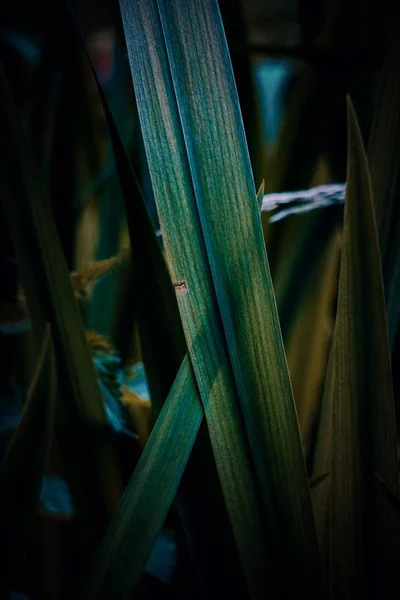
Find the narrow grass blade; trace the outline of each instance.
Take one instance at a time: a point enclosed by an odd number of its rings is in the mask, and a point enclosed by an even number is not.
[[[140,317],[139,324],[141,341],[153,404],[158,413],[172,385],[186,352],[186,345],[176,299],[168,270],[148,212],[139,182],[131,166],[106,97],[99,82],[77,22],[71,9],[68,16],[71,24],[71,33],[79,35],[99,91],[107,122],[119,180],[125,203],[126,215],[131,245],[131,252],[127,260],[131,260],[136,291],[135,300]],[[165,344],[169,345],[166,353]],[[162,346],[162,354],[158,351]],[[145,258],[143,252],[146,248]]]
[[[107,102],[101,88],[98,84],[109,129],[122,191],[124,196],[131,240],[133,280],[141,339],[141,343],[154,412],[158,415],[171,388],[182,361],[187,359],[187,350],[174,289],[160,246],[150,220],[141,192],[125,151]],[[245,595],[242,573],[219,481],[206,424],[204,420],[180,484],[177,495],[177,506],[189,543],[204,593],[209,598],[218,598],[224,593]],[[192,398],[194,412],[201,396],[197,390],[197,396],[189,395],[187,402]],[[191,388],[196,387],[192,369]],[[211,512],[215,517],[216,523],[209,520]]]
[[[337,297],[338,270],[340,261],[339,232],[335,231],[310,276],[309,284],[305,286],[304,295],[300,294],[292,299],[293,309],[296,313],[296,318],[292,328],[291,335],[285,341],[287,358],[288,362],[302,437],[309,468],[313,466],[314,429],[316,424],[318,408],[320,404],[334,324],[333,308]]]
[[[54,220],[64,253],[65,259],[70,270],[75,267],[75,249],[79,210],[79,197],[76,191],[79,187],[84,169],[86,168],[87,148],[91,147],[94,155],[98,149],[95,143],[93,127],[93,117],[89,107],[87,88],[82,67],[82,58],[79,47],[74,39],[69,36],[64,24],[59,18],[62,14],[63,5],[59,5],[61,15],[56,15],[51,27],[59,29],[55,48],[45,50],[57,54],[57,67],[59,71],[59,89],[55,110],[49,161],[49,200],[52,208]],[[98,168],[100,160],[96,160],[95,168]]]
[[[257,179],[262,176],[263,171],[262,132],[262,117],[257,97],[253,72],[253,62],[251,54],[248,49],[248,32],[245,5],[239,0],[220,0],[219,5],[224,25],[234,71],[236,84],[243,117],[243,121],[253,169]]]
[[[44,470],[46,466],[52,438],[55,415],[56,388],[54,351],[50,327],[47,323],[44,336],[23,413],[6,453],[0,465],[0,547],[1,551],[0,572],[0,589],[8,585],[9,590],[14,583],[24,556],[24,552],[38,504]]]
[[[203,414],[189,359],[186,357],[144,449],[134,474],[130,481],[104,539],[97,553],[89,580],[82,594],[83,600],[102,599],[128,600],[140,578],[144,567],[176,493],[200,426]]]
[[[334,337],[330,487],[330,589],[332,598],[359,598],[364,596],[387,597],[390,586],[396,585],[399,558],[398,529],[394,513],[383,494],[379,495],[374,474],[375,470],[395,494],[399,496],[399,477],[397,461],[395,424],[392,382],[383,285],[376,227],[368,167],[362,140],[353,108],[349,100],[348,107],[348,164],[343,241],[336,327]]]
[[[254,184],[232,69],[218,6],[216,0],[204,0],[200,3],[157,0],[160,13],[174,88],[198,211],[215,289],[254,464],[277,560],[282,571],[286,570],[287,556],[291,557],[290,595],[299,589],[315,597],[321,597],[321,582],[318,547],[310,493],[301,440],[260,221]],[[192,283],[188,281],[188,290],[180,293],[188,303]]]
[[[87,535],[81,537],[95,544],[104,527],[109,515],[115,507],[122,491],[120,476],[113,449],[103,436],[93,437],[88,423],[103,427],[106,423],[103,400],[99,388],[95,369],[86,339],[79,307],[75,299],[69,273],[48,204],[42,190],[38,173],[29,148],[29,144],[17,114],[5,75],[0,69],[0,127],[2,132],[0,189],[5,213],[13,242],[22,284],[28,300],[35,340],[41,340],[46,320],[52,326],[60,393],[62,397],[59,407],[63,425],[58,428],[58,436],[62,447],[63,461],[71,487],[76,511],[82,528],[87,527]]]
[[[24,288],[27,294],[33,319],[34,331],[40,334],[43,329],[46,313],[50,313],[57,326],[52,328],[56,346],[61,345],[69,355],[68,361],[80,365],[79,369],[71,369],[71,384],[76,391],[74,396],[81,401],[79,408],[86,417],[98,423],[104,423],[104,412],[94,376],[95,372],[87,346],[84,342],[84,332],[78,306],[73,298],[72,288],[62,251],[47,204],[43,200],[38,174],[29,151],[29,147],[20,123],[14,111],[13,103],[3,70],[1,73],[1,96],[3,100],[1,123],[5,148],[2,157],[2,194],[5,211],[13,238]],[[76,342],[75,353],[71,352],[71,339],[74,335]],[[85,369],[86,377],[79,376]],[[35,278],[29,275],[35,271]],[[26,251],[22,261],[22,251]]]
[[[96,254],[97,259],[103,259],[118,252],[122,225],[125,221],[125,216],[123,194],[120,186],[118,173],[114,170],[101,189],[99,201],[99,230]],[[108,280],[100,281],[98,286],[96,286],[87,319],[88,326],[108,336],[112,336],[115,314],[117,310],[119,274],[113,273]],[[109,95],[110,104],[120,124],[124,124],[123,130],[126,137],[132,122],[129,96],[126,92],[129,85],[129,71],[124,69],[121,77],[120,69],[115,69],[113,87],[118,93]],[[107,139],[107,156],[113,156],[112,146]],[[121,64],[124,57],[115,56],[114,61]]]
[[[263,209],[264,193],[265,185],[265,181],[263,180],[258,191],[257,196],[257,200],[260,214],[261,214]]]
[[[264,596],[271,588],[266,572],[268,565],[265,531],[238,406],[235,386],[226,350],[226,346],[196,206],[186,151],[173,89],[157,5],[155,1],[137,2],[122,0],[120,3],[141,124],[169,267],[176,289],[179,307],[190,355],[203,403],[220,479],[238,548],[253,597]],[[258,219],[256,195],[253,189],[252,203]]]
[[[274,283],[282,334],[285,344],[288,345],[298,318],[303,306],[307,301],[307,292],[317,269],[322,265],[322,257],[327,250],[332,240],[337,222],[328,211],[321,211],[302,217],[302,223],[294,222],[290,227],[288,223],[281,234],[287,245],[286,250],[282,252],[282,259],[275,267],[273,274]]]

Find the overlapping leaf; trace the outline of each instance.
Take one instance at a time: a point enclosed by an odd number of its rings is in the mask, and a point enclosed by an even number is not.
[[[108,123],[119,179],[125,202],[131,242],[133,279],[142,349],[148,377],[154,411],[158,415],[174,381],[175,376],[187,351],[175,295],[158,240],[152,226],[139,186],[124,149],[109,107],[100,86],[99,90]],[[242,575],[229,524],[206,428],[203,422],[177,493],[177,505],[193,554],[195,564],[208,597],[219,597],[221,593],[234,593],[243,587]],[[110,565],[119,555],[119,546],[114,544],[114,554],[109,550],[107,541],[99,548],[98,564],[102,564],[108,576],[113,572],[103,565]],[[196,415],[201,405],[193,374],[191,369],[191,393],[186,395],[187,408]],[[134,541],[123,548],[126,557],[133,556],[141,565],[144,558]],[[150,478],[141,490],[143,504],[153,501],[152,490],[153,482]],[[152,531],[163,523],[156,520],[158,513],[147,512],[147,525]],[[135,530],[142,521],[141,511],[130,514],[129,528]],[[137,573],[130,570],[126,575],[124,585],[132,590],[137,580]],[[173,499],[173,495],[165,495],[162,510],[166,513]],[[109,527],[115,530],[119,521],[125,517],[120,510]],[[152,477],[158,481],[162,480],[164,469],[152,471]],[[211,511],[219,521],[217,526],[208,520]],[[180,448],[182,456],[188,457],[188,450],[184,444]],[[136,492],[130,486],[128,495]],[[125,542],[132,539],[124,537]]]
[[[178,301],[190,355],[203,403],[219,474],[242,562],[251,587],[251,594],[259,595],[270,586],[265,576],[266,560],[265,534],[246,443],[244,438],[234,382],[226,352],[226,347],[197,211],[183,137],[166,53],[157,5],[154,1],[141,3],[122,1],[121,7],[137,101],[149,166],[170,270],[176,286]],[[258,218],[255,191],[252,200]]]
[[[300,534],[293,546],[298,547],[299,537],[307,540],[306,562],[314,574],[318,573],[318,554],[307,479],[295,411],[293,403],[266,260],[253,183],[241,127],[240,115],[237,111],[237,97],[229,95],[233,85],[218,9],[214,3],[205,2],[195,9],[185,2],[182,6],[159,4],[169,58],[169,63],[163,51],[163,35],[160,29],[158,11],[156,3],[134,3],[122,2],[121,5],[141,121],[154,188],[158,191],[158,207],[168,259],[175,280],[182,318],[196,375],[205,407],[215,452],[222,452],[229,439],[215,433],[222,423],[219,419],[211,420],[223,407],[225,435],[227,427],[232,427],[226,417],[234,411],[237,400],[235,386],[228,368],[224,367],[225,377],[215,406],[208,400],[215,373],[216,365],[226,358],[221,354],[226,334],[237,360],[237,342],[231,328],[225,326],[222,335],[218,312],[226,322],[223,308],[227,311],[228,321],[233,318],[226,303],[222,308],[215,303],[214,289],[224,295],[215,272],[222,278],[229,276],[230,296],[237,301],[235,326],[242,327],[237,316],[247,313],[239,301],[255,294],[258,300],[267,287],[267,307],[261,320],[261,331],[268,334],[262,342],[262,364],[264,355],[264,346],[276,348],[275,332],[278,342],[278,353],[272,357],[280,359],[283,368],[276,369],[280,393],[283,385],[289,391],[288,420],[292,440],[297,440],[291,453],[285,445],[281,458],[294,461],[295,468],[285,480],[294,480],[297,498],[285,515],[285,519],[293,517],[295,522],[299,515],[296,511],[301,505],[301,520],[297,521],[296,534],[291,529],[290,540]],[[244,257],[236,263],[235,268],[223,261],[222,275],[216,267],[210,242],[217,229],[221,241],[221,223],[229,223],[233,231],[245,234],[243,227],[247,229],[246,244],[254,235],[255,242],[249,244],[250,252],[243,251]],[[193,155],[199,158],[206,147],[212,154],[204,157],[202,176],[206,170],[213,187],[212,194],[208,188],[206,204],[215,198],[214,214],[209,203],[207,209],[212,213],[205,218],[197,196],[195,203],[194,192],[198,193],[199,181],[207,186],[204,178],[194,176]],[[236,529],[239,548],[248,575],[255,572],[254,559],[249,566],[249,552],[243,553],[244,547],[232,501],[232,495],[226,493],[233,480],[227,481],[226,463],[221,461],[219,471],[233,525]],[[242,342],[242,351],[245,355],[245,361],[234,361],[236,379],[243,384],[243,377],[238,367],[240,363],[249,381],[254,374],[254,368]],[[216,85],[208,98],[205,82],[210,80],[210,71],[213,79],[217,75],[221,76],[218,84],[224,98],[215,98]],[[177,85],[187,85],[190,78],[188,62],[195,73],[196,89],[177,90]],[[271,381],[260,381],[261,363],[256,376],[259,391],[270,393]],[[186,109],[190,114],[189,98],[195,107],[194,122],[185,123],[183,116]],[[249,436],[254,451],[261,442],[261,431],[256,425],[257,445],[253,445],[253,430]],[[254,390],[252,381],[248,388],[238,386],[246,399]],[[232,144],[233,162],[229,164],[221,159],[228,153]],[[224,180],[225,172],[217,168],[224,166],[228,168],[232,181]],[[224,239],[219,258],[223,254],[230,260]],[[257,464],[261,481],[265,480],[260,459]],[[221,136],[215,136],[218,126],[225,137],[223,150]],[[229,213],[236,211],[237,218],[233,228]],[[272,412],[279,410],[280,406],[273,400],[270,404]],[[189,149],[194,139],[201,140],[199,147]],[[228,185],[233,193],[227,211]],[[259,332],[251,331],[257,338],[259,354],[261,349]],[[235,285],[233,274],[239,275],[243,280]],[[236,449],[236,456],[246,457],[245,451]],[[213,224],[214,231],[206,231],[208,222]],[[233,250],[233,257],[237,262],[238,246]],[[210,46],[216,53],[215,59],[209,55]],[[232,236],[228,234],[228,246],[232,249]],[[237,470],[241,477],[248,475],[243,469]],[[174,89],[168,75],[171,67]],[[210,279],[209,259],[214,278]],[[194,55],[184,57],[194,47]],[[221,214],[221,222],[216,224],[217,214]],[[281,421],[275,430],[280,435]],[[271,525],[275,526],[275,519],[270,516]],[[242,510],[241,520],[248,518]],[[220,124],[227,121],[227,130]],[[252,424],[257,420],[253,411]],[[309,560],[313,553],[317,560]],[[210,132],[216,139],[210,140]],[[243,282],[244,273],[248,281]],[[276,470],[274,464],[269,471]],[[261,400],[257,406],[264,406]]]
[[[318,420],[317,413],[328,359],[334,321],[332,309],[337,297],[337,289],[338,269],[340,261],[339,235],[336,231],[321,257],[317,268],[306,288],[307,295],[304,299],[296,297],[294,301],[300,303],[298,315],[291,334],[286,342],[288,362],[303,442],[310,467],[314,461],[315,429]]]
[[[144,449],[138,464],[120,503],[114,519],[108,530],[94,564],[88,582],[82,594],[82,599],[89,600],[93,598],[107,600],[111,598],[126,600],[131,599],[132,591],[139,580],[156,538],[174,498],[200,426],[203,414],[189,359],[186,357]]]
[[[309,489],[298,425],[257,206],[255,190],[232,70],[217,1],[205,0],[199,4],[159,0],[158,3],[182,130],[196,203],[190,208],[192,219],[197,209],[217,299],[251,451],[275,553],[282,567],[291,555],[292,569],[290,586],[304,589],[313,594],[320,594],[319,557]],[[181,169],[187,171],[185,164],[181,160]],[[182,244],[182,236],[173,242]]]
[[[63,424],[58,431],[65,467],[82,527],[88,527],[84,542],[95,544],[110,513],[116,505],[121,492],[119,472],[113,457],[113,451],[104,438],[91,439],[87,425],[90,421],[98,426],[105,424],[104,408],[90,351],[86,342],[82,320],[72,287],[68,270],[49,207],[44,197],[39,178],[21,123],[18,117],[5,75],[1,68],[0,77],[0,94],[1,98],[0,125],[2,134],[1,157],[0,193],[14,246],[22,284],[27,297],[36,341],[41,339],[46,321],[50,323],[52,329],[60,390],[62,401],[59,406]]]

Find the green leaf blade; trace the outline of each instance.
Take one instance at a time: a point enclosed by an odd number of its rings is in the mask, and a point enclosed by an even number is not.
[[[96,78],[108,125],[121,187],[124,197],[132,250],[131,263],[132,275],[137,293],[137,312],[143,355],[150,386],[152,402],[157,416],[160,412],[182,361],[188,361],[186,342],[184,336],[175,293],[163,255],[151,223],[140,188],[122,143],[108,103]],[[177,492],[177,508],[192,551],[198,574],[197,583],[204,588],[204,594],[211,598],[219,598],[222,593],[246,595],[242,573],[219,481],[206,424],[204,419]],[[126,551],[126,560],[130,555],[139,564],[143,559],[138,549],[132,544]],[[201,406],[199,393],[192,370],[191,386],[197,389],[197,403]],[[208,519],[211,512],[216,518],[218,525]],[[118,519],[124,520],[124,512],[118,511]],[[107,582],[112,578],[112,568],[107,576]],[[111,552],[108,556],[109,563],[113,560]],[[152,514],[147,512],[147,518],[151,520]],[[116,527],[116,519],[110,527]],[[147,547],[140,545],[142,552]],[[119,554],[114,545],[114,552]],[[164,496],[163,501],[169,503]]]
[[[183,137],[167,60],[159,15],[156,2],[131,2],[123,0],[120,3],[145,146],[171,275],[176,285],[177,298],[189,351],[204,407],[220,478],[241,558],[254,594],[258,596],[269,586],[265,563],[266,550],[265,535],[252,470],[244,437],[233,378],[225,348],[225,343],[197,211]],[[258,217],[255,191],[252,201]]]
[[[275,549],[283,566],[287,553],[295,557],[291,585],[307,589],[313,579],[313,593],[320,594],[321,582],[318,547],[309,488],[297,418],[286,361],[260,220],[254,185],[232,69],[217,2],[206,0],[198,4],[158,0],[164,34],[201,226],[242,409],[248,437]],[[272,499],[277,488],[282,495],[278,503]]]
[[[202,421],[203,413],[189,358],[185,357],[170,393],[163,407],[147,442],[137,466],[95,558],[90,576],[82,596],[85,600],[102,599],[128,600],[140,578],[143,569],[177,491],[181,479]]]

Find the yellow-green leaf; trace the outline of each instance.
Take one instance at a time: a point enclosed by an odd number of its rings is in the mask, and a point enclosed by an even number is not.
[[[399,496],[399,481],[390,357],[380,257],[368,166],[361,136],[353,108],[349,100],[348,107],[348,163],[343,240],[337,314],[333,346],[331,457],[330,478],[329,573],[331,598],[387,597],[391,585],[396,585],[399,558],[397,516],[377,485],[375,478],[375,470],[395,494]]]

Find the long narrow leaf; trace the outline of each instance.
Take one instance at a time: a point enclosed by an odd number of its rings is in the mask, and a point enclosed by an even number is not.
[[[168,270],[147,209],[139,182],[131,166],[110,108],[96,75],[78,25],[71,11],[69,17],[80,36],[97,85],[107,121],[120,184],[124,199],[131,246],[131,257],[134,280],[137,290],[137,309],[140,315],[139,321],[142,349],[144,353],[152,401],[158,413],[172,385],[186,352],[186,345],[176,299]],[[163,346],[168,343],[168,353]],[[162,346],[162,357],[158,350]],[[145,247],[147,253],[142,253]]]
[[[333,351],[333,370],[330,499],[330,586],[332,598],[358,598],[368,596],[387,597],[391,585],[396,585],[399,557],[395,514],[375,482],[375,470],[395,494],[399,497],[399,481],[391,371],[383,286],[377,234],[368,167],[361,136],[352,105],[348,103],[348,164],[343,241],[337,315]]]
[[[157,5],[155,1],[137,2],[122,0],[120,3],[145,146],[170,270],[175,283],[179,306],[189,351],[204,407],[220,478],[243,566],[249,583],[251,594],[255,597],[263,596],[271,588],[267,574],[268,562],[264,528],[259,506],[252,469],[244,436],[234,383],[226,351],[226,344],[223,333],[196,206],[184,142],[172,84]],[[252,202],[258,218],[255,190]]]
[[[217,2],[213,0],[203,0],[199,3],[158,0],[174,88],[198,211],[221,316],[252,454],[276,555],[281,568],[285,569],[288,555],[292,565],[288,588],[321,597],[321,584],[318,547],[309,488],[300,435],[259,216],[254,185],[232,69]],[[189,292],[182,292],[182,297],[189,298],[191,285],[188,281]]]
[[[0,73],[0,124],[2,139],[0,154],[1,160],[0,192],[20,271],[22,284],[28,300],[35,338],[40,341],[46,321],[50,323],[53,334],[60,393],[63,397],[59,407],[64,425],[58,429],[67,476],[70,480],[76,511],[81,519],[82,528],[87,526],[87,535],[82,536],[89,543],[95,544],[105,525],[110,512],[114,509],[121,493],[121,484],[113,450],[104,438],[94,440],[90,435],[89,422],[99,425],[106,424],[103,400],[98,386],[96,372],[85,337],[82,319],[74,294],[68,270],[49,207],[42,190],[39,176],[4,73],[1,68]]]
[[[150,220],[140,188],[129,162],[106,99],[96,78],[108,125],[121,187],[124,197],[131,241],[133,277],[137,301],[137,312],[143,353],[155,415],[159,414],[183,359],[187,361],[187,350],[175,294],[164,258]],[[223,593],[230,594],[239,593],[245,597],[243,578],[221,490],[206,424],[204,420],[177,492],[177,507],[188,538],[195,566],[199,576],[198,583],[203,586],[205,595],[217,598]],[[198,391],[186,396],[188,410],[196,411],[200,399]],[[140,562],[134,545],[125,551],[128,558],[128,551]],[[190,389],[197,388],[192,369]],[[214,515],[217,523],[209,521],[210,512]],[[74,33],[80,30],[74,18]],[[123,513],[119,512],[117,517],[123,520]]]
[[[185,358],[171,391],[162,409],[132,477],[119,505],[118,509],[97,554],[89,581],[82,595],[82,599],[87,600],[129,599],[135,586],[138,582],[155,541],[174,498],[200,426],[203,414],[189,359]]]
[[[338,242],[338,231],[334,233],[319,261],[318,267],[310,278],[310,283],[306,287],[306,298],[296,297],[295,303],[300,304],[297,319],[291,335],[286,342],[288,363],[292,382],[303,443],[305,447],[310,467],[313,461],[314,428],[329,355],[334,320],[332,309],[337,297],[338,269],[340,261],[340,250]]]
[[[48,205],[42,198],[43,193],[39,181],[38,173],[29,150],[29,146],[14,108],[10,91],[3,70],[1,76],[2,118],[1,122],[4,148],[2,155],[2,197],[5,211],[14,241],[17,259],[33,317],[33,325],[35,332],[40,334],[43,329],[46,312],[51,312],[53,321],[57,321],[57,328],[54,332],[56,346],[61,345],[70,362],[80,366],[80,369],[71,369],[71,383],[76,397],[81,402],[79,407],[84,415],[96,422],[104,423],[104,410],[94,375],[95,371],[87,346],[84,342],[84,332],[78,306],[73,298],[72,289],[68,272]],[[22,248],[27,250],[26,254],[31,256],[29,274],[35,272],[38,284],[26,273],[28,260],[27,255],[24,261],[19,260]],[[76,352],[71,352],[71,339],[74,333],[76,341]],[[37,264],[40,260],[41,270],[33,268],[33,264]],[[79,375],[85,367],[86,378]],[[43,293],[37,293],[40,285]]]

